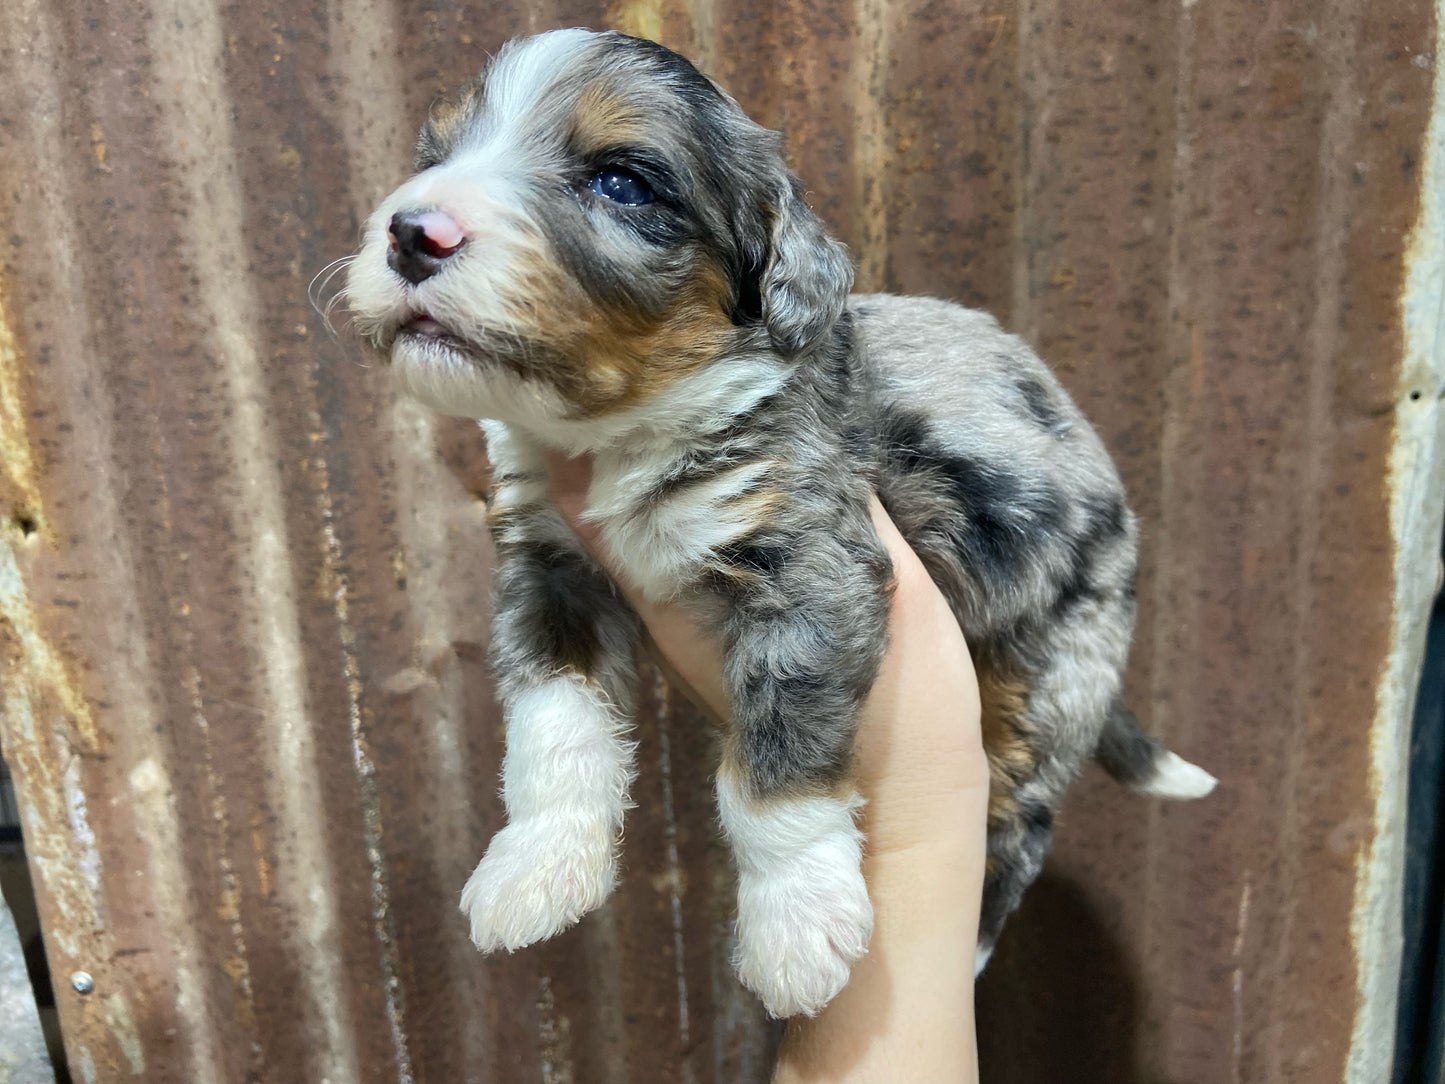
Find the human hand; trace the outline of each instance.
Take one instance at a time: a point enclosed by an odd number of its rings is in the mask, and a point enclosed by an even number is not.
[[[875,498],[872,518],[895,566],[888,648],[877,680],[864,705],[855,746],[855,777],[866,802],[862,820],[867,843],[863,869],[876,915],[869,953],[855,964],[848,985],[816,1018],[790,1020],[777,1068],[778,1081],[977,1080],[973,1017],[974,954],[984,871],[988,770],[981,741],[979,696],[970,656],[947,602]],[[596,529],[581,517],[592,467],[590,460],[550,453],[547,461],[554,503],[597,560],[610,571],[644,623],[654,655],[673,682],[717,721],[730,715],[720,647],[683,606],[650,604],[619,574]]]

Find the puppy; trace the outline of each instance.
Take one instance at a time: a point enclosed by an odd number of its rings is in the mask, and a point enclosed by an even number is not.
[[[492,656],[507,724],[503,793],[508,816],[461,896],[478,947],[514,950],[563,930],[606,899],[618,876],[618,840],[636,763],[629,738],[638,620],[551,505],[542,452],[547,447],[595,457],[586,513],[624,573],[648,599],[689,606],[722,643],[733,714],[716,780],[718,811],[739,872],[736,971],[775,1016],[816,1013],[840,990],[869,940],[873,915],[860,869],[859,796],[849,773],[857,717],[883,653],[891,564],[869,521],[869,494],[876,492],[949,601],[975,657],[991,771],[987,873],[977,961],[981,969],[1007,917],[1040,869],[1061,795],[1091,754],[1119,781],[1148,794],[1184,799],[1206,795],[1215,780],[1143,734],[1118,697],[1134,618],[1135,524],[1107,452],[1069,397],[1030,349],[984,314],[932,299],[850,295],[849,258],[809,209],[782,157],[780,136],[753,123],[726,93],[667,48],[620,34],[564,29],[509,43],[456,101],[433,110],[416,143],[416,172],[371,215],[345,291],[360,331],[389,359],[400,389],[443,413],[481,418],[496,479],[489,517],[498,552]]]

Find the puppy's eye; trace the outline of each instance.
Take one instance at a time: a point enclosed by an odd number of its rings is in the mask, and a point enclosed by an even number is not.
[[[592,177],[588,185],[591,191],[614,202],[628,206],[639,206],[652,202],[654,198],[653,190],[642,180],[632,173],[622,169],[610,168],[600,171]]]

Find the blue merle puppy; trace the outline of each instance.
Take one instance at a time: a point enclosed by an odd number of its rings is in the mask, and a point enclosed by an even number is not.
[[[1040,869],[1061,795],[1091,754],[1118,780],[1147,794],[1186,799],[1207,794],[1215,780],[1141,733],[1119,696],[1134,617],[1135,527],[1118,475],[1098,438],[1040,359],[987,315],[933,299],[849,295],[853,275],[844,248],[826,233],[782,159],[780,136],[753,123],[726,93],[667,48],[620,34],[565,29],[509,43],[457,100],[434,109],[417,140],[416,172],[371,215],[345,291],[361,332],[389,358],[400,389],[442,412],[482,419],[496,480],[489,518],[498,550],[493,658],[507,725],[503,791],[508,818],[463,891],[462,904],[480,948],[514,950],[562,931],[605,900],[617,881],[619,837],[636,764],[629,736],[639,621],[552,506],[541,453],[548,447],[595,457],[586,511],[619,566],[648,599],[690,606],[721,641],[733,711],[716,780],[718,810],[739,871],[736,970],[774,1016],[817,1013],[841,988],[869,940],[873,915],[860,868],[859,796],[850,775],[856,721],[883,654],[891,564],[870,523],[869,496],[875,491],[947,597],[975,656],[991,772],[987,874],[977,966]]]

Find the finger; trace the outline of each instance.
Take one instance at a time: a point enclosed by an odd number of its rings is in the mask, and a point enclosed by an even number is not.
[[[729,699],[722,675],[721,650],[707,648],[700,654],[694,649],[694,658],[685,664],[692,676],[684,676],[667,652],[657,642],[650,629],[644,627],[644,644],[650,657],[670,687],[680,691],[702,718],[715,727],[724,728],[731,715]]]
[[[558,450],[548,449],[544,453],[552,499],[558,511],[584,542],[597,560],[604,561],[604,555],[596,527],[582,519],[592,475],[593,461],[590,455],[570,456]]]

